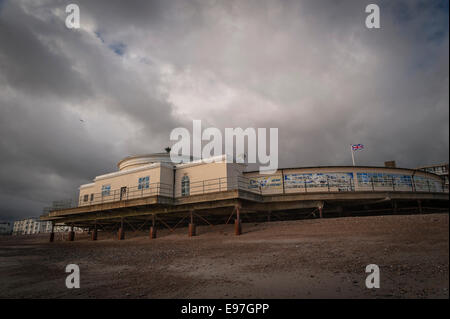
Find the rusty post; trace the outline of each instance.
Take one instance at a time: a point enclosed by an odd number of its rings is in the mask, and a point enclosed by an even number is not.
[[[74,228],[72,224],[71,229],[68,234],[68,241],[74,241],[75,234],[74,232]]]
[[[125,238],[125,232],[123,226],[123,216],[121,219],[121,225],[118,232],[118,239],[120,240],[124,240]]]
[[[150,229],[150,239],[155,239],[157,235],[157,231],[155,226],[151,226]]]
[[[54,224],[52,221],[51,231],[50,235],[49,242],[54,242]]]
[[[153,214],[152,217],[152,226],[150,228],[150,239],[155,239],[157,235],[157,233],[155,221],[155,214]]]
[[[190,220],[188,232],[190,238],[191,237],[196,236],[196,224],[195,226],[193,216],[193,212],[191,209],[190,214]]]
[[[323,212],[324,202],[320,202],[318,206],[319,214],[319,218],[323,218]]]
[[[392,201],[393,212],[396,213],[397,213],[398,209],[396,208],[398,208],[397,203],[396,201]]]
[[[342,218],[343,214],[344,211],[342,206],[338,206],[337,209],[337,211],[339,215],[340,218],[341,216]],[[366,210],[368,210],[367,206],[363,208]]]
[[[235,228],[235,235],[241,235],[242,231],[242,229],[240,217],[240,206],[238,205],[236,205],[236,211]]]
[[[235,219],[235,235],[241,235],[242,231],[242,227],[240,219]]]
[[[97,225],[95,220],[94,227],[94,228],[91,235],[91,239],[94,241],[98,240],[97,239]]]
[[[120,229],[119,227],[118,235],[118,239],[120,240],[124,240],[125,236],[125,233],[122,227]]]
[[[191,223],[189,225],[189,237],[197,236],[196,235],[196,225]]]

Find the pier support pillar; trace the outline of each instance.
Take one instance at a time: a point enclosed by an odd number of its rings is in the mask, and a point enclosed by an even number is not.
[[[150,227],[150,231],[149,235],[150,239],[156,239],[157,236],[156,221],[155,222],[156,217],[154,213],[152,216],[152,226]]]
[[[97,240],[98,234],[97,229],[95,229],[92,231],[91,238],[94,242],[95,241]]]
[[[54,223],[52,222],[51,232],[50,233],[49,242],[54,242],[54,234],[55,236],[54,231]]]
[[[240,207],[238,204],[235,209],[236,209],[235,229],[235,235],[241,235],[242,233],[242,229],[240,217]]]
[[[155,226],[151,226],[150,228],[150,232],[149,235],[150,239],[155,239],[157,236],[157,230]]]
[[[119,228],[118,233],[118,240],[124,240],[125,238],[125,232],[123,228],[121,228],[123,227]]]
[[[190,211],[190,221],[188,231],[189,238],[190,237],[196,236],[196,225],[194,223],[193,215],[193,211]]]
[[[123,217],[121,220],[121,225],[118,231],[118,239],[120,240],[124,240],[125,238],[125,233],[123,225]]]
[[[319,218],[323,218],[323,212],[324,202],[321,202],[318,207],[319,213]]]
[[[338,206],[337,209],[338,216],[341,217],[343,216],[344,210],[342,206]],[[366,210],[368,210],[369,209],[367,205],[363,208]]]
[[[189,223],[189,237],[197,236],[196,235],[196,225],[192,223]]]
[[[94,228],[91,234],[91,240],[95,241],[96,239],[97,241],[97,226],[95,223]]]
[[[235,221],[235,235],[241,235],[242,233],[242,229],[241,220],[236,218]]]
[[[72,226],[71,225],[71,229],[68,234],[68,239],[66,240],[70,241],[74,241],[75,237],[74,227]]]

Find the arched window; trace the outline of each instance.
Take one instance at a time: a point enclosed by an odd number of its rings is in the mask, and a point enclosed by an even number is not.
[[[189,196],[190,192],[190,182],[189,177],[185,175],[185,176],[182,177],[181,186],[181,195],[184,196]]]

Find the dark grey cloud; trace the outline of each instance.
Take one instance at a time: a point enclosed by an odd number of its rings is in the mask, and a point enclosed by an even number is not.
[[[116,162],[127,155],[161,150],[168,144],[170,131],[180,125],[191,127],[191,119],[201,119],[205,127],[278,127],[280,138],[280,164],[284,166],[349,164],[350,160],[349,143],[364,143],[367,149],[357,154],[358,163],[382,166],[383,161],[394,159],[402,166],[409,167],[448,161],[448,113],[449,109],[448,80],[448,1],[375,1],[381,8],[381,30],[365,29],[365,3],[358,1],[259,1],[77,1],[81,11],[81,30],[68,30],[64,25],[66,5],[73,1],[0,1],[0,162],[0,218],[10,219],[37,214],[50,201],[74,196],[79,185],[102,173],[114,170]]]

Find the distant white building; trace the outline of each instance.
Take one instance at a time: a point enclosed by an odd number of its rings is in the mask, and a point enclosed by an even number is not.
[[[426,172],[433,173],[440,176],[443,180],[448,190],[449,182],[449,166],[448,162],[443,164],[437,164],[416,168],[418,169]]]
[[[13,229],[13,235],[27,235],[43,233],[50,233],[52,229],[52,221],[42,221],[36,218],[32,217],[33,218],[27,218],[20,220],[14,222]],[[56,225],[54,228],[54,232],[66,232],[70,231],[70,226],[66,226]],[[74,231],[78,232],[82,232],[84,230],[80,228],[74,228]]]
[[[0,221],[0,235],[11,235],[12,231],[12,222]]]

